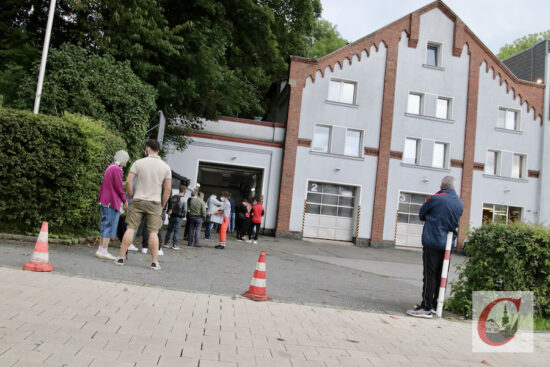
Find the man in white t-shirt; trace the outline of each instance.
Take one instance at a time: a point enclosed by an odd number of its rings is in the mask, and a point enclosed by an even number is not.
[[[115,260],[116,265],[124,265],[124,261],[127,250],[134,237],[134,232],[138,229],[143,217],[145,217],[146,227],[149,234],[149,249],[151,250],[152,260],[151,268],[155,270],[160,270],[160,266],[158,260],[158,255],[159,243],[158,232],[162,225],[162,209],[166,204],[169,198],[171,189],[171,168],[159,157],[160,145],[157,140],[149,140],[146,145],[146,151],[147,157],[140,159],[133,163],[128,174],[126,186],[131,203],[126,216],[127,229],[123,238],[119,256]],[[131,184],[136,176],[137,178],[135,187]]]

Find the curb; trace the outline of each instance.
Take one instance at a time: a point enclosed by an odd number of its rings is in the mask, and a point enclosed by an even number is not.
[[[77,244],[88,241],[92,241],[98,239],[98,236],[89,236],[87,237],[67,238],[63,239],[63,238],[58,239],[50,238],[48,240],[49,243],[54,244],[72,245]],[[36,236],[32,236],[16,234],[4,233],[0,233],[0,240],[8,240],[17,241],[34,244],[37,238]]]

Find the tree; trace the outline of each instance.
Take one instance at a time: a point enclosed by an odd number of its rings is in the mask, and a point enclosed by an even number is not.
[[[66,44],[57,49],[51,49],[48,62],[48,75],[45,79],[41,104],[41,112],[48,114],[61,116],[66,112],[82,114],[105,122],[108,128],[120,136],[126,141],[130,155],[135,159],[139,156],[143,147],[143,142],[149,122],[154,115],[156,108],[155,101],[156,93],[153,87],[140,80],[133,72],[128,62],[118,62],[110,55],[101,56],[93,54],[82,48],[70,44]],[[35,76],[39,67],[38,62],[35,66],[35,71],[25,78],[18,91],[18,98],[11,104],[22,109],[32,108],[36,84]]]
[[[520,38],[516,39],[512,44],[506,44],[500,48],[499,52],[496,56],[501,60],[503,60],[518,53],[519,52],[526,49],[540,41],[547,38],[550,38],[550,30],[546,30],[548,31],[542,32],[529,34]]]
[[[312,43],[308,53],[308,57],[315,58],[320,58],[346,45],[348,41],[342,38],[337,29],[337,26],[332,24],[329,21],[322,19],[316,21],[311,41]]]

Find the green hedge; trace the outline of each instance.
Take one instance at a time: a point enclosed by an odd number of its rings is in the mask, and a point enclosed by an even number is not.
[[[472,292],[485,290],[502,291],[534,291],[536,314],[545,317],[550,317],[550,231],[544,227],[517,223],[508,225],[498,224],[486,224],[471,233],[465,245],[466,254],[470,257],[465,264],[457,267],[460,272],[458,281],[452,285],[451,296],[447,303],[447,309],[470,317],[472,313]]]
[[[24,111],[0,108],[0,134],[4,144],[0,152],[0,230],[23,233],[38,233],[41,221],[48,221],[52,234],[86,234],[98,231],[99,214],[97,196],[105,168],[111,162],[116,151],[125,148],[124,141],[107,130],[101,123],[79,115],[67,114],[61,117],[34,114]]]

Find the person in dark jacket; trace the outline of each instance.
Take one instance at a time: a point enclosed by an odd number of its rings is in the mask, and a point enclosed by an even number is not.
[[[440,186],[441,190],[429,197],[419,210],[419,219],[425,222],[422,234],[423,256],[423,279],[422,302],[413,309],[406,311],[408,315],[416,317],[428,318],[432,318],[437,306],[440,279],[444,258],[447,236],[447,232],[453,232],[453,246],[457,235],[457,228],[463,212],[464,205],[458,196],[455,191],[455,179],[451,176],[444,177]]]
[[[167,214],[170,216],[163,247],[170,248],[170,238],[173,231],[172,249],[177,250],[181,249],[177,245],[178,241],[179,231],[183,222],[183,220],[187,214],[187,199],[186,195],[187,191],[187,186],[181,184],[179,194],[173,196],[169,199],[167,207]]]
[[[239,241],[246,239],[246,235],[248,232],[250,225],[250,212],[251,206],[249,202],[244,200],[236,207],[237,225],[237,231],[236,236]]]

